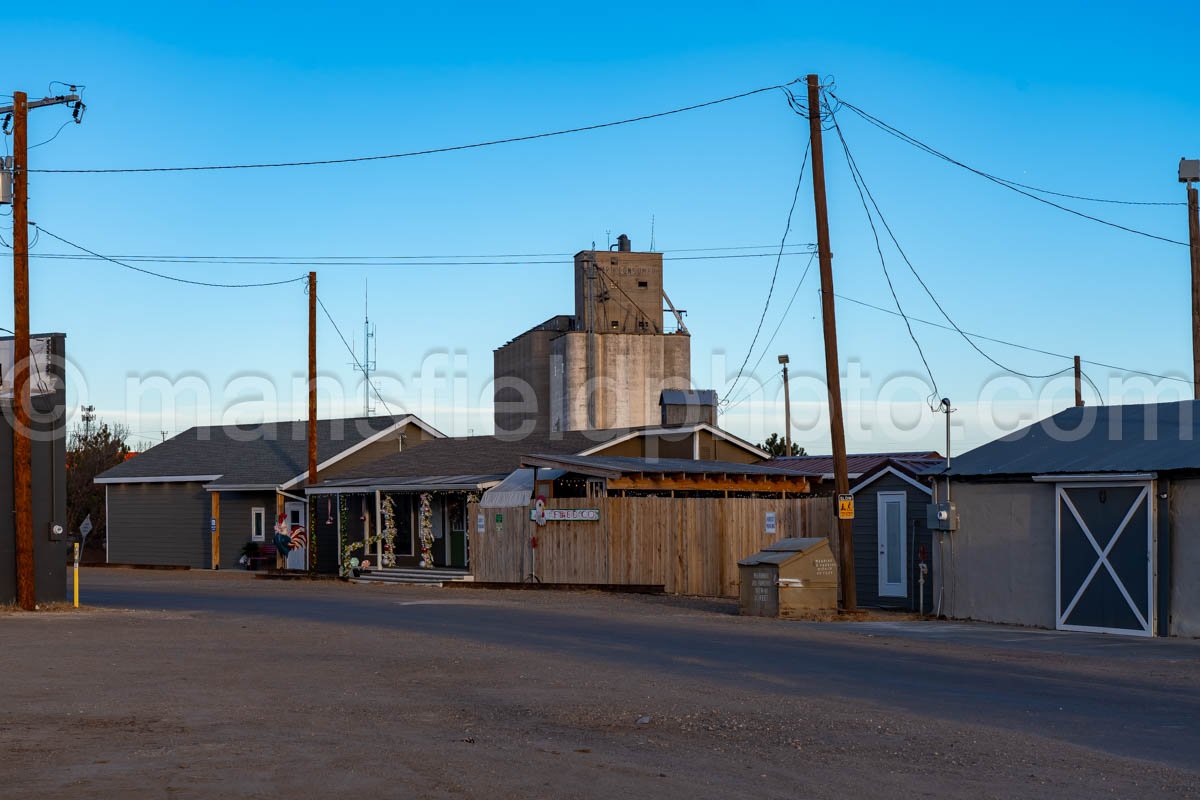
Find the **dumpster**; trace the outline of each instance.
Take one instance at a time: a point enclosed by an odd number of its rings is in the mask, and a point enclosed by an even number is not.
[[[805,611],[837,608],[837,575],[836,564],[827,538],[787,538],[774,543],[763,550],[738,562],[740,583],[740,614],[787,618],[801,615]]]

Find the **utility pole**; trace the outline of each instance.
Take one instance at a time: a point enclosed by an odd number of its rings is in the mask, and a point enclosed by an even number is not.
[[[31,447],[30,436],[31,399],[29,393],[30,332],[28,254],[28,110],[42,106],[75,103],[75,121],[82,119],[83,106],[76,94],[45,98],[30,103],[26,93],[14,90],[12,106],[0,107],[0,114],[13,114],[13,154],[12,158],[14,343],[13,352],[13,491],[17,600],[22,609],[32,612],[36,607],[36,576],[34,562]]]
[[[1178,180],[1187,184],[1187,199],[1190,255],[1192,318],[1193,369],[1194,399],[1200,399],[1200,203],[1194,183],[1200,180],[1200,159],[1180,159]]]
[[[839,360],[837,350],[834,294],[825,182],[820,105],[820,87],[817,74],[809,74],[807,78],[813,185],[819,260],[826,370],[836,492],[839,496],[849,494],[849,482],[840,386]],[[839,513],[838,523],[839,539],[839,579],[842,589],[842,608],[847,611],[856,611],[856,595],[852,519],[843,519]]]
[[[1085,405],[1082,397],[1082,379],[1081,360],[1079,355],[1074,355],[1074,377],[1075,399],[1075,407],[1081,407]]]
[[[786,353],[778,356],[778,360],[782,367],[782,371],[785,399],[785,456],[792,456],[792,451],[791,429],[790,414],[790,389],[788,375],[788,369],[789,357]]]
[[[316,362],[317,288],[317,273],[310,270],[308,278],[309,312],[308,365],[308,410],[307,441],[308,485],[314,485],[317,480],[317,383]],[[316,568],[316,544],[312,514],[308,512],[306,523],[308,531],[308,559],[310,572]]]

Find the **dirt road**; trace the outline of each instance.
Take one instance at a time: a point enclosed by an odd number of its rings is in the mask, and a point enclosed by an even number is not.
[[[850,626],[788,623],[733,617],[729,603],[593,594],[495,592],[249,580],[245,575],[96,570],[84,573],[86,611],[0,615],[0,795],[6,798],[91,797],[687,797],[1200,797],[1200,642],[1140,641],[936,623]]]

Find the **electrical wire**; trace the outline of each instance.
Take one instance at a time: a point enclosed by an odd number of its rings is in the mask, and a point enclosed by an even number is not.
[[[119,260],[102,255],[64,238],[35,223],[29,223],[47,235],[63,243],[76,248],[97,258],[137,272],[179,283],[216,288],[253,288],[277,286],[298,282],[306,279],[306,276],[271,282],[245,283],[224,283],[200,281],[163,274],[132,265]]]
[[[969,332],[944,324],[916,317],[909,317],[912,321],[972,338],[987,341],[1017,349],[1063,359],[1073,360],[1074,356],[1047,350],[977,333]],[[1191,385],[1191,379],[1149,372],[1142,370],[1081,358],[1081,363],[1125,373],[1134,374],[1157,379],[1175,381]],[[893,310],[835,292],[834,296],[838,299],[887,314],[899,315]],[[1052,377],[1061,374],[1067,370],[1060,370],[1045,377]]]
[[[864,192],[864,184],[854,159],[835,116],[831,115],[833,122],[833,129],[836,133],[841,144],[849,170],[871,229],[884,276],[898,313],[903,318],[908,334],[916,349],[932,385],[932,392],[928,399],[931,410],[935,410],[934,400],[939,394],[937,383],[921,345],[913,330],[910,322],[902,307],[889,272],[876,225]]]
[[[841,105],[850,109],[864,120],[887,133],[927,153],[1031,199],[1068,213],[1093,222],[1155,240],[1185,246],[1190,246],[1186,242],[1162,236],[1114,222],[1070,208],[1035,194],[1023,185],[991,174],[960,161],[907,134],[852,104],[831,94]],[[1129,204],[1134,204],[1133,201],[1120,201]]]
[[[852,173],[856,176],[856,182],[861,182],[861,187],[871,204],[894,245],[912,274],[948,323],[961,333],[961,329],[953,320],[916,269],[898,240],[865,181],[853,158],[838,125],[834,123],[845,148]],[[976,344],[970,338],[963,335],[964,340],[984,358],[1000,369],[1013,374],[1030,379],[1045,379],[1057,374],[1039,375],[1022,372],[999,362]]]
[[[797,296],[816,258],[815,251],[811,256],[782,314],[778,323],[771,336],[763,348],[756,363],[751,369],[749,374],[756,374],[758,369],[766,355],[770,350],[772,345],[786,320]],[[732,402],[729,407],[736,406],[744,397]],[[754,389],[750,389],[747,394],[752,394]]]
[[[356,368],[363,373],[365,379],[383,406],[389,417],[396,417],[389,405],[371,379],[368,372],[358,359],[352,347],[340,329],[319,295],[315,298],[322,310],[349,353]],[[309,291],[306,286],[305,292]]]
[[[313,166],[358,163],[414,157],[460,151],[529,141],[597,130],[650,120],[687,112],[730,102],[767,92],[783,89],[802,80],[798,78],[783,84],[762,87],[728,96],[669,110],[607,122],[515,137],[502,138],[467,144],[388,154],[304,161],[161,167],[115,168],[55,169],[28,170],[32,172],[66,174],[108,174],[185,172]]]
[[[55,140],[62,131],[62,130],[75,121],[69,117],[58,129],[52,136],[45,140],[36,144],[28,146],[27,150],[31,150],[49,143]]]
[[[723,404],[727,403],[731,394],[735,391],[744,373],[746,367],[752,355],[768,311],[777,279],[787,239],[791,229],[792,221],[809,156],[811,145],[811,140],[805,149],[792,200],[786,220],[785,229],[781,238],[767,296],[750,345],[731,386],[722,399]]]
[[[306,258],[300,257],[203,257],[181,256],[95,256],[64,253],[30,253],[31,257],[52,260],[85,261],[115,258],[137,263],[228,265],[240,266],[251,265],[277,266],[352,267],[373,267],[396,266],[412,267],[427,266],[535,266],[571,263],[560,258],[535,260],[512,257],[507,260],[445,260],[453,257],[428,257],[435,260],[409,260],[421,258],[404,256],[388,257],[345,257],[340,261],[325,257]],[[752,258],[772,258],[810,254],[812,250],[806,246],[801,250],[792,250],[782,253],[746,253],[715,255],[664,256],[664,261],[726,260]],[[392,257],[392,261],[380,260]]]

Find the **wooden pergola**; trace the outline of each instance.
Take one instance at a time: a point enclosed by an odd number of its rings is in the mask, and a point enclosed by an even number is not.
[[[647,463],[636,468],[617,467],[600,458],[590,463],[588,457],[565,457],[529,456],[522,459],[522,465],[527,467],[555,469],[604,480],[608,490],[734,492],[756,492],[796,494],[808,494],[812,490],[807,477],[781,469],[777,470],[756,465],[720,464],[720,468],[714,469],[713,464],[700,461],[689,463],[672,460],[670,468],[659,469],[645,468],[653,464],[653,459],[638,459]],[[740,471],[738,466],[751,467]]]

